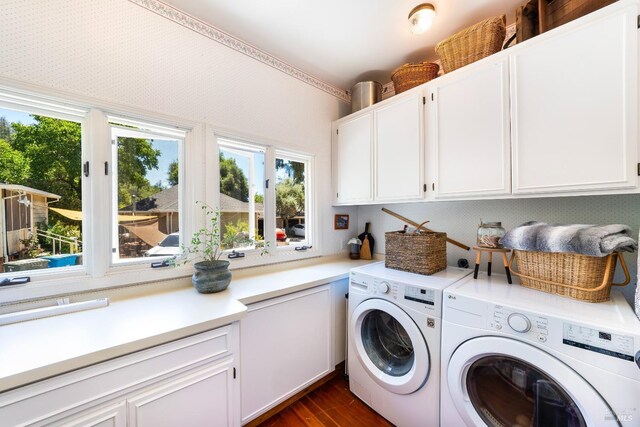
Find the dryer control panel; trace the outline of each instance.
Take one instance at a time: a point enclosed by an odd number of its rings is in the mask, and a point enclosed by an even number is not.
[[[495,305],[490,308],[492,312],[488,313],[487,319],[489,328],[500,332],[515,333],[519,335],[526,335],[530,338],[542,343],[547,341],[549,332],[548,328],[549,324],[548,318],[541,316],[528,313],[510,310],[503,306],[499,305]]]

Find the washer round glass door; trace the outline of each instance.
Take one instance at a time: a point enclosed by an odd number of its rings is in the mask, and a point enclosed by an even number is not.
[[[495,337],[480,337],[465,342],[455,351],[450,360],[447,375],[451,397],[459,413],[468,425],[479,426],[534,426],[583,427],[601,424],[607,415],[612,413],[608,405],[594,389],[577,373],[558,359],[535,347],[512,339]]]
[[[428,348],[424,338],[418,327],[408,314],[396,305],[385,300],[379,299],[369,299],[358,305],[352,314],[350,327],[356,349],[357,358],[364,367],[369,376],[382,387],[397,394],[409,394],[415,392],[424,384],[428,377],[430,364]]]

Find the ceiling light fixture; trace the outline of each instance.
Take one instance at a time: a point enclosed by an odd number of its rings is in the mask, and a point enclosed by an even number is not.
[[[413,8],[409,14],[408,19],[412,33],[417,34],[421,34],[427,31],[431,26],[435,17],[435,8],[432,4],[428,3],[423,3]]]

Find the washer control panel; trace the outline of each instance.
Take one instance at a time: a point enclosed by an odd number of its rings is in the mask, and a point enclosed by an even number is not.
[[[490,312],[488,315],[488,328],[497,331],[511,333],[519,335],[525,335],[532,339],[542,343],[546,342],[548,338],[548,327],[549,323],[548,318],[541,316],[523,312],[511,310],[499,305],[489,306]]]
[[[630,361],[634,361],[634,342],[632,337],[594,329],[571,323],[563,323],[563,344],[606,355]]]
[[[406,285],[404,292],[404,299],[406,300],[413,301],[432,306],[436,305],[435,304],[435,294],[434,290],[430,289],[426,289],[414,286]]]
[[[373,285],[370,289],[370,294],[379,296],[383,296],[389,299],[397,299],[398,292],[402,285],[396,282],[378,278],[374,278]]]

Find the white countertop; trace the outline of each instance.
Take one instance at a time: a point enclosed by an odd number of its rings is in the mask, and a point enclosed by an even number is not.
[[[232,282],[227,290],[216,294],[200,294],[191,286],[187,286],[120,300],[113,300],[108,307],[8,325],[0,327],[0,392],[127,354],[222,326],[241,319],[246,311],[246,305],[320,285],[347,277],[350,269],[371,262],[332,257],[256,268],[233,272]]]

